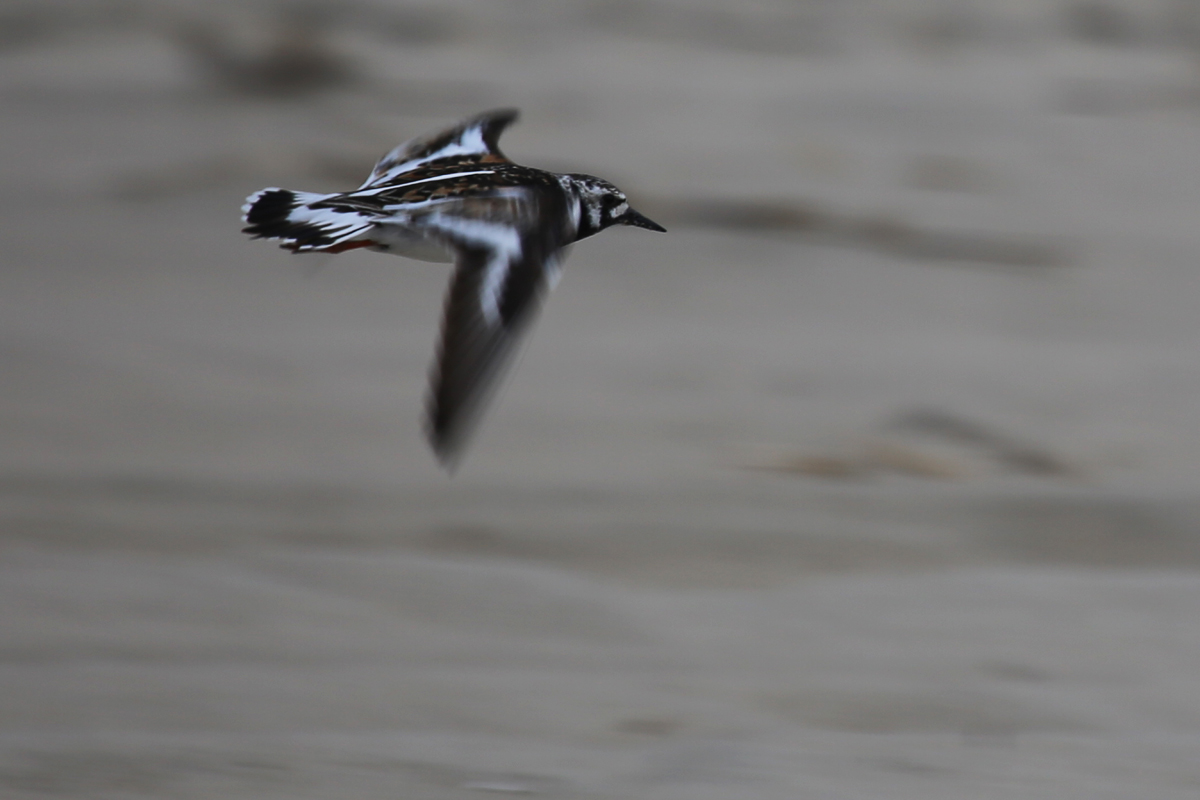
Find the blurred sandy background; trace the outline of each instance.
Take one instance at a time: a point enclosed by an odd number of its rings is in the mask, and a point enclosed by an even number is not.
[[[1200,4],[1179,0],[619,0],[265,2],[8,0],[0,5],[0,191],[5,246],[0,250],[0,796],[7,798],[748,798],[1196,798],[1200,793]],[[420,436],[420,414],[447,268],[361,252],[331,259],[295,257],[238,233],[242,197],[266,185],[326,191],[358,186],[377,156],[401,140],[501,104],[525,112],[503,144],[517,162],[605,176],[671,233],[618,229],[578,245],[528,349],[455,479],[440,473]]]

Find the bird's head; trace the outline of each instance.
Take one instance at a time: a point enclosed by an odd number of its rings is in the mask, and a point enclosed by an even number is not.
[[[626,195],[611,183],[590,175],[572,174],[562,176],[562,183],[568,194],[576,203],[579,215],[576,240],[585,238],[614,225],[627,225],[665,233],[664,228],[630,207]]]

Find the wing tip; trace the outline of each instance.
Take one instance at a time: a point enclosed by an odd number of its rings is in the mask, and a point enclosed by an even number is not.
[[[429,135],[424,139],[434,141],[444,138],[451,142],[461,142],[465,134],[470,131],[478,130],[483,144],[488,151],[501,156],[498,141],[502,133],[520,117],[520,109],[513,107],[501,107],[484,111],[461,120],[452,127]]]
[[[479,128],[483,142],[488,152],[498,156],[504,157],[499,147],[499,139],[503,132],[519,118],[520,110],[514,107],[503,107],[482,112],[461,122],[456,128],[461,132],[465,132],[475,128]]]
[[[476,120],[485,120],[493,124],[501,124],[505,126],[509,125],[515,122],[519,119],[521,111],[515,107],[501,107],[482,112],[475,117]]]
[[[425,423],[425,432],[427,441],[441,468],[451,477],[455,475],[461,463],[464,450],[464,438],[458,426],[453,425],[451,420],[439,413],[436,403],[431,399],[427,411]]]

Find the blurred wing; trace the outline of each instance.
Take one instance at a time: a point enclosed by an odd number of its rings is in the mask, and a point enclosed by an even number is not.
[[[509,162],[499,149],[498,140],[504,129],[517,119],[518,111],[514,109],[500,109],[487,112],[468,119],[452,128],[403,143],[383,157],[374,168],[370,176],[359,190],[370,188],[395,182],[405,173],[436,160],[456,157],[466,161]]]
[[[425,220],[457,254],[456,269],[446,297],[440,344],[431,371],[426,426],[430,444],[442,463],[452,470],[480,416],[511,363],[524,333],[529,329],[545,296],[556,281],[564,238],[563,231],[547,230],[535,223],[545,204],[554,202],[554,195],[524,191],[519,195],[477,199],[452,214],[442,210]]]

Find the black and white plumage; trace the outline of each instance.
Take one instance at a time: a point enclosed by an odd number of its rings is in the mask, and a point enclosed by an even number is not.
[[[505,109],[483,113],[446,130],[402,144],[381,159],[361,188],[348,193],[316,194],[269,187],[250,196],[243,208],[244,232],[258,238],[275,239],[292,252],[341,252],[362,247],[428,261],[454,261],[456,265],[446,298],[439,348],[431,372],[426,428],[434,452],[448,468],[455,464],[474,424],[509,363],[522,334],[531,326],[543,299],[556,282],[569,245],[613,225],[628,225],[663,232],[664,228],[631,209],[625,195],[609,182],[583,174],[558,174],[514,164],[498,148],[499,135],[517,118],[517,110]]]

